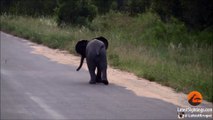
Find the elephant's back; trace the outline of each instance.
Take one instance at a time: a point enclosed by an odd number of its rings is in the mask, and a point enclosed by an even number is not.
[[[86,51],[87,56],[88,54],[93,55],[99,55],[101,49],[104,48],[104,43],[103,42],[96,39],[95,39],[91,41],[87,44]]]

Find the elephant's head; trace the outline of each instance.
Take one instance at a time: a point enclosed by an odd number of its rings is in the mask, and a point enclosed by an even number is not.
[[[99,37],[93,38],[101,41],[102,41],[105,45],[106,50],[108,47],[108,40],[105,38],[101,36]]]
[[[75,70],[79,71],[80,70],[83,64],[84,59],[86,56],[86,48],[89,41],[87,40],[82,40],[78,41],[75,47],[76,52],[81,55],[81,59],[79,67]],[[105,45],[106,50],[108,47],[108,40],[105,38],[101,36],[93,39],[96,39],[102,41]]]
[[[89,41],[87,40],[82,40],[78,41],[75,47],[76,52],[81,55],[81,59],[79,67],[78,66],[77,71],[79,71],[83,64],[84,59],[86,56],[86,47]]]

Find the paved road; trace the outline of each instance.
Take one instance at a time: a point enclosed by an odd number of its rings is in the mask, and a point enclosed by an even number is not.
[[[92,85],[88,84],[89,78],[88,72],[83,70],[79,72],[75,71],[76,67],[74,66],[65,65],[54,62],[45,57],[31,53],[33,49],[27,43],[21,39],[1,32],[1,119],[177,119],[176,105],[164,102],[160,100],[137,96],[133,92],[115,84],[110,84],[106,86],[102,84]]]

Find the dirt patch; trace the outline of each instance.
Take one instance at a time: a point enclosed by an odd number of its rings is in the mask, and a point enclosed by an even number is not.
[[[136,94],[136,95],[146,97],[158,99],[174,104],[181,107],[189,107],[189,105],[187,101],[187,95],[182,93],[178,93],[173,90],[172,88],[160,85],[160,84],[146,80],[147,79],[139,78],[131,73],[112,68],[113,67],[108,66],[108,76],[109,82],[126,88],[126,89],[130,90]],[[54,50],[42,45],[38,45],[34,43],[28,42],[33,49],[32,53],[41,55],[45,56],[51,60],[62,64],[74,65],[77,68],[80,62],[80,57],[70,54],[66,51],[62,51],[57,49]],[[204,105],[212,106],[212,103],[211,103],[204,101],[203,104]],[[85,64],[81,67],[84,69],[88,70],[86,64],[84,63]]]

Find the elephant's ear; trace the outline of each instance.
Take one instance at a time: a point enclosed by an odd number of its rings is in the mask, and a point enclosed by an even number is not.
[[[82,40],[78,41],[75,47],[76,52],[82,56],[82,57],[86,57],[86,47],[88,43],[88,40]]]
[[[93,39],[96,39],[102,41],[105,45],[106,50],[108,47],[108,40],[102,36],[98,37]]]

